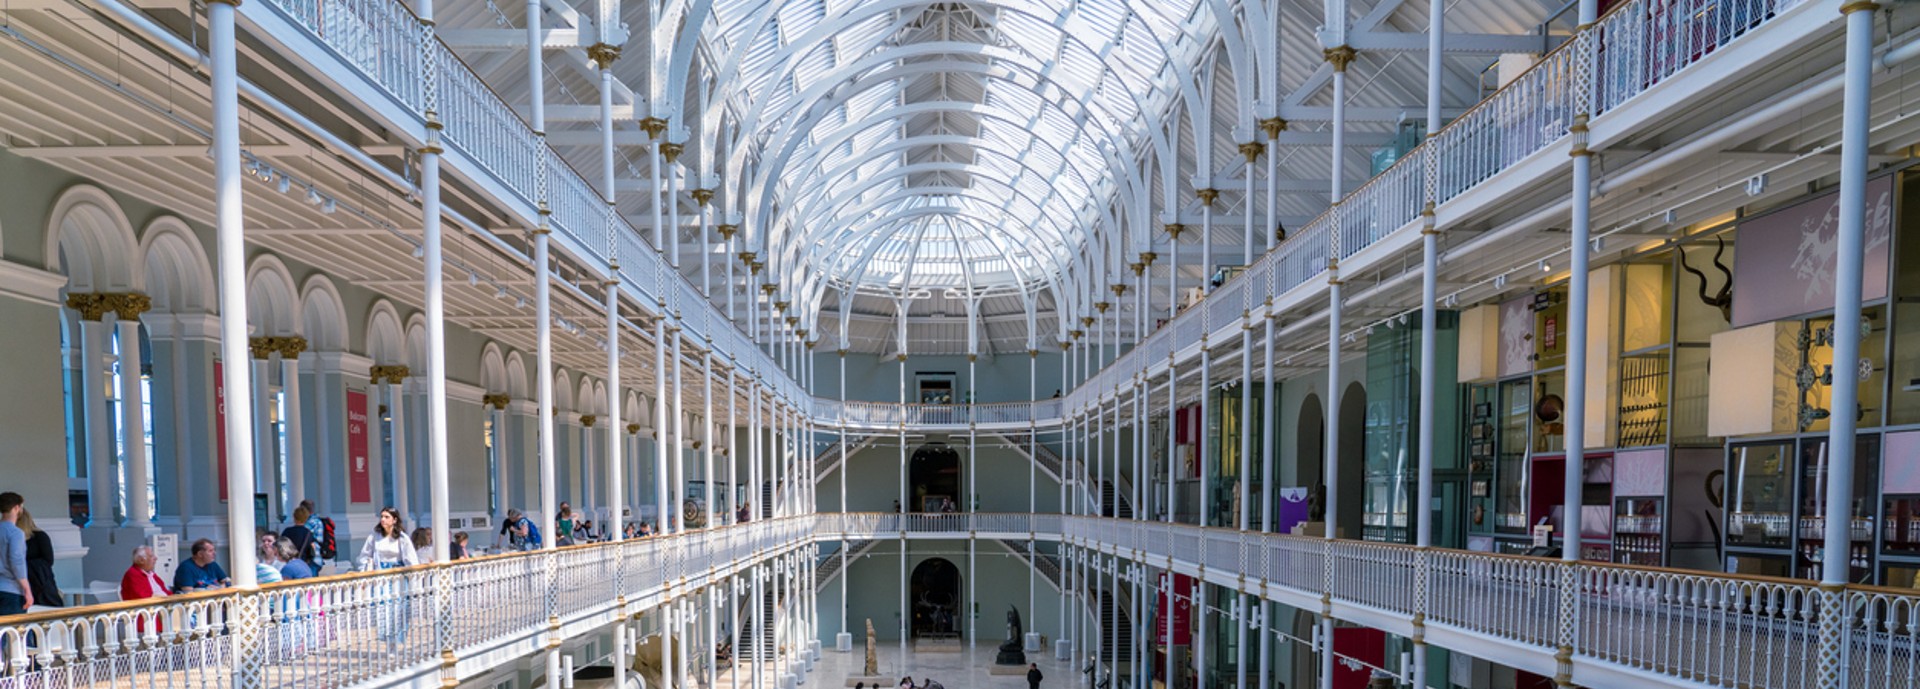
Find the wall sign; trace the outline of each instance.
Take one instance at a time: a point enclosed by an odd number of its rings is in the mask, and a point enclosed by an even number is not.
[[[347,395],[347,417],[350,503],[371,503],[370,487],[369,449],[369,427],[367,394],[363,391],[348,390]]]
[[[1835,303],[1834,274],[1837,266],[1838,196],[1837,191],[1740,224],[1736,231],[1732,325],[1736,328],[1832,309]],[[1891,175],[1868,181],[1862,291],[1863,300],[1883,299],[1888,295],[1889,254],[1893,209],[1893,179]]]
[[[223,380],[224,373],[222,361],[216,359],[213,363],[213,382],[215,406],[215,435],[213,444],[216,449],[217,477],[219,501],[224,502],[229,499],[227,474],[228,462],[225,433],[226,425],[226,404]]]

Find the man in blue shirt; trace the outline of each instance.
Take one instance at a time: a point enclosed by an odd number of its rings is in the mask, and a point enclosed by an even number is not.
[[[16,524],[23,508],[24,498],[16,492],[0,493],[0,617],[22,614],[33,605],[33,601],[26,562],[26,535]]]
[[[191,559],[178,565],[173,583],[173,592],[178,593],[216,589],[231,586],[232,582],[223,568],[214,561],[215,547],[211,540],[203,538],[193,542],[191,549]]]

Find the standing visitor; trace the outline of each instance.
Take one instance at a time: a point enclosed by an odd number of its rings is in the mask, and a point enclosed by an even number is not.
[[[573,544],[574,519],[570,504],[566,502],[562,502],[556,518],[556,536],[558,545],[565,546]]]
[[[281,580],[286,581],[310,578],[316,574],[310,564],[297,556],[298,550],[291,539],[283,537],[276,542],[276,550],[283,562],[280,569]]]
[[[311,571],[318,572],[321,564],[320,551],[320,532],[315,529],[324,528],[317,517],[312,512],[308,502],[304,502],[294,510],[292,525],[285,529],[280,536],[292,542],[296,550],[296,558],[305,562]]]
[[[357,562],[361,570],[382,570],[418,564],[416,549],[406,537],[401,517],[394,507],[385,507],[380,511],[379,522],[364,544]]]
[[[59,590],[53,568],[55,561],[55,552],[48,532],[38,529],[29,512],[23,507],[16,525],[26,536],[26,562],[33,599],[39,607],[65,607],[64,595]]]
[[[432,529],[427,527],[418,527],[411,533],[411,540],[415,553],[415,562],[421,564],[433,562],[433,536]]]
[[[15,492],[0,493],[0,617],[25,613],[34,603],[26,557],[26,535],[16,524],[23,510],[24,498]]]
[[[1027,681],[1029,685],[1029,689],[1038,689],[1043,678],[1043,674],[1037,667],[1037,663],[1030,663],[1029,670],[1026,675]]]

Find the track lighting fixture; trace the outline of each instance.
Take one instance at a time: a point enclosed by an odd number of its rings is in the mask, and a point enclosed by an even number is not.
[[[415,258],[424,258],[424,245],[415,245],[411,255]]]

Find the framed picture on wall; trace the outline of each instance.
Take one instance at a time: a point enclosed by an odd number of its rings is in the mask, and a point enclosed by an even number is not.
[[[1489,481],[1482,479],[1478,479],[1471,482],[1471,497],[1486,497],[1490,496],[1490,488]]]

